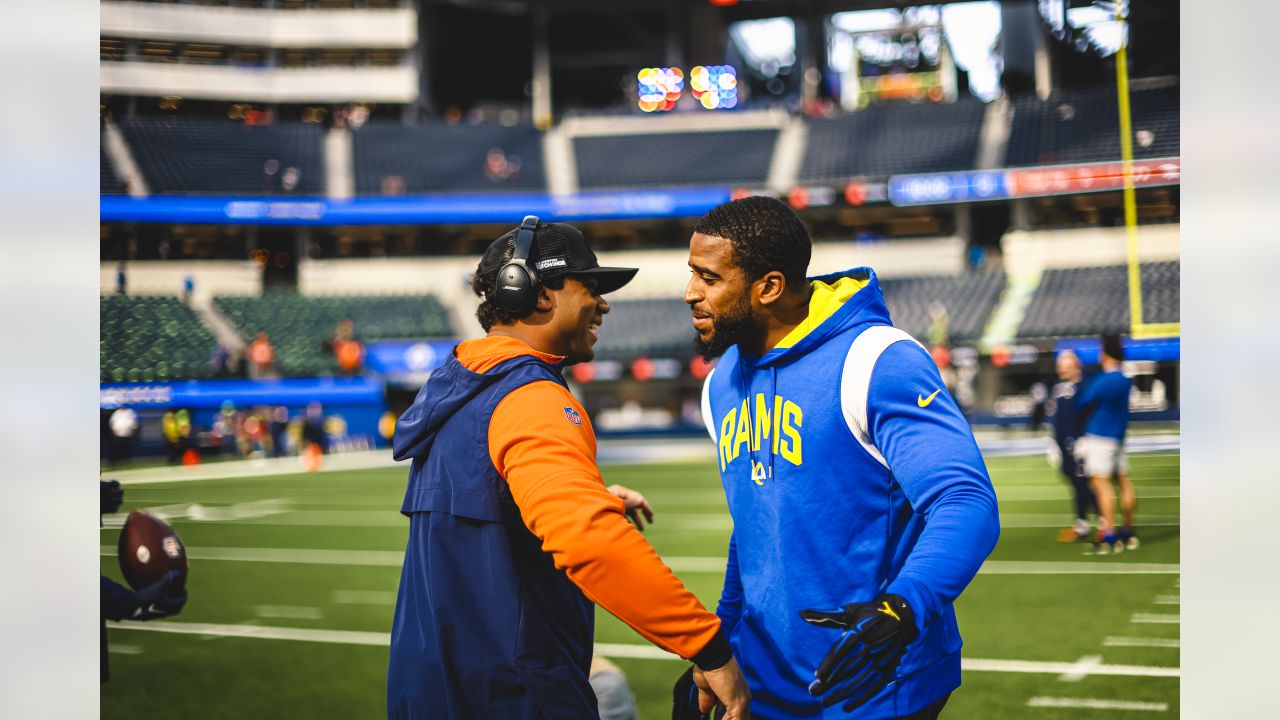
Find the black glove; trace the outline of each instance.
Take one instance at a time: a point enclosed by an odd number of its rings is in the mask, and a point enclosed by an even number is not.
[[[885,594],[868,603],[847,604],[842,610],[827,611],[805,610],[800,612],[801,618],[814,625],[844,630],[819,665],[808,691],[815,697],[824,695],[822,706],[827,707],[848,699],[842,710],[849,712],[865,703],[894,681],[897,667],[908,646],[918,635],[912,610],[903,598],[897,595]]]
[[[680,677],[674,685],[673,694],[672,720],[707,720],[710,716],[700,712],[698,698],[699,690],[693,680],[693,669],[691,665]]]
[[[136,592],[137,605],[128,619],[145,621],[175,615],[181,612],[189,596],[185,590],[177,590],[180,573],[176,570],[169,570],[162,579]]]
[[[116,512],[122,503],[124,493],[118,480],[100,480],[100,514],[108,514]]]

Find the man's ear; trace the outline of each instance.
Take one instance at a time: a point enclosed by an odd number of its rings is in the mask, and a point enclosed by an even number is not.
[[[787,289],[785,274],[775,270],[767,273],[753,283],[753,290],[758,293],[758,301],[763,305],[768,305],[779,300]]]
[[[539,293],[534,312],[548,312],[553,311],[556,305],[555,298],[546,286],[540,286]]]

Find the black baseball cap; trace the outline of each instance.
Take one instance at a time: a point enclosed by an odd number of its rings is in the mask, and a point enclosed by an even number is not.
[[[604,294],[615,291],[627,284],[638,273],[638,268],[602,267],[580,231],[572,225],[561,223],[538,223],[526,265],[536,270],[542,278],[574,277],[595,279],[597,286],[597,293]],[[509,256],[518,232],[518,227],[504,234],[488,247],[481,262],[482,267],[500,266],[502,256]]]

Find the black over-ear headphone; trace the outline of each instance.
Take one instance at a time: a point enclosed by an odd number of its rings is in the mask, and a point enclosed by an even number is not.
[[[513,254],[511,260],[499,270],[495,279],[493,299],[500,307],[518,318],[528,315],[535,307],[541,288],[540,278],[535,268],[528,265],[527,261],[540,219],[536,216],[530,215],[524,218],[519,228]]]

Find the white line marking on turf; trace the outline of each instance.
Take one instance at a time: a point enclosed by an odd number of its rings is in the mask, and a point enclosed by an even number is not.
[[[1018,561],[988,561],[979,569],[979,574],[1030,575],[1123,574],[1178,574],[1180,570],[1178,564],[1090,562],[1040,562]]]
[[[1180,605],[1180,597],[1176,595],[1159,595],[1154,599],[1154,604],[1161,605]]]
[[[146,623],[126,621],[113,625],[119,629],[225,637],[380,646],[389,646],[390,632],[371,632],[279,627],[237,624],[181,623],[169,621],[158,621]],[[1081,671],[1078,663],[965,658],[961,661],[963,670],[974,672],[994,672],[1062,675],[1074,671]],[[675,655],[648,644],[595,643],[595,651],[607,657],[622,657],[646,659],[680,660]],[[1119,665],[1098,665],[1087,668],[1087,674],[1093,676],[1180,677],[1180,668]]]
[[[1123,701],[1083,698],[1031,697],[1027,703],[1029,707],[1113,710],[1167,712],[1168,708],[1167,703],[1151,702]]]
[[[1131,616],[1131,623],[1160,624],[1180,624],[1180,614],[1162,614],[1136,613]]]
[[[673,571],[678,572],[696,573],[700,572],[715,573],[723,573],[727,562],[727,558],[721,557],[698,557],[664,556],[661,558]]]
[[[1102,655],[1092,655],[1082,657],[1073,664],[1070,671],[1059,675],[1058,680],[1066,682],[1079,682],[1085,679],[1096,668],[1102,665]]]
[[[143,650],[141,646],[126,644],[112,643],[108,645],[108,652],[112,654],[133,655],[142,654]]]
[[[402,551],[356,550],[336,550],[293,548],[269,548],[201,547],[188,549],[188,556],[193,560],[291,563],[304,564],[356,565],[369,566],[398,567],[402,565],[403,555]],[[100,555],[113,557],[117,552],[116,548],[109,546],[100,546]]]
[[[187,548],[189,557],[196,560],[375,566],[382,567],[401,567],[403,560],[402,551],[286,548],[223,547]],[[987,561],[978,572],[982,574],[1017,575],[1176,574],[1180,573],[1178,564],[1110,562],[1044,562],[1022,561]],[[696,557],[668,556],[663,558],[674,571],[694,573],[700,572],[723,573],[726,557]],[[115,556],[118,550],[113,546],[100,546],[100,556]]]
[[[594,654],[610,658],[626,658],[682,661],[680,657],[656,646],[650,645],[607,643],[594,643]]]
[[[273,605],[256,605],[255,614],[262,618],[278,618],[318,620],[324,618],[320,607]]]
[[[1040,528],[1061,527],[1065,524],[1063,513],[1000,513],[1000,524],[1002,528]],[[1142,519],[1142,526],[1180,526],[1179,515],[1144,515]]]
[[[1049,662],[962,658],[962,669],[971,672],[997,672],[1064,675],[1079,670],[1076,663],[1064,662]],[[1180,677],[1180,669],[1176,667],[1164,667],[1121,665],[1099,665],[1088,670],[1090,676]]]
[[[1131,637],[1119,636],[1109,636],[1104,639],[1103,643],[1104,647],[1133,647],[1156,648],[1171,648],[1176,649],[1180,647],[1180,639]]]
[[[331,601],[336,604],[373,605],[387,605],[392,606],[396,605],[397,596],[396,592],[386,591],[344,590],[333,591]]]
[[[125,621],[113,626],[121,629],[225,637],[329,643],[359,645],[388,646],[390,642],[390,632],[368,632],[279,627],[237,624],[179,623],[164,621],[146,623]]]

